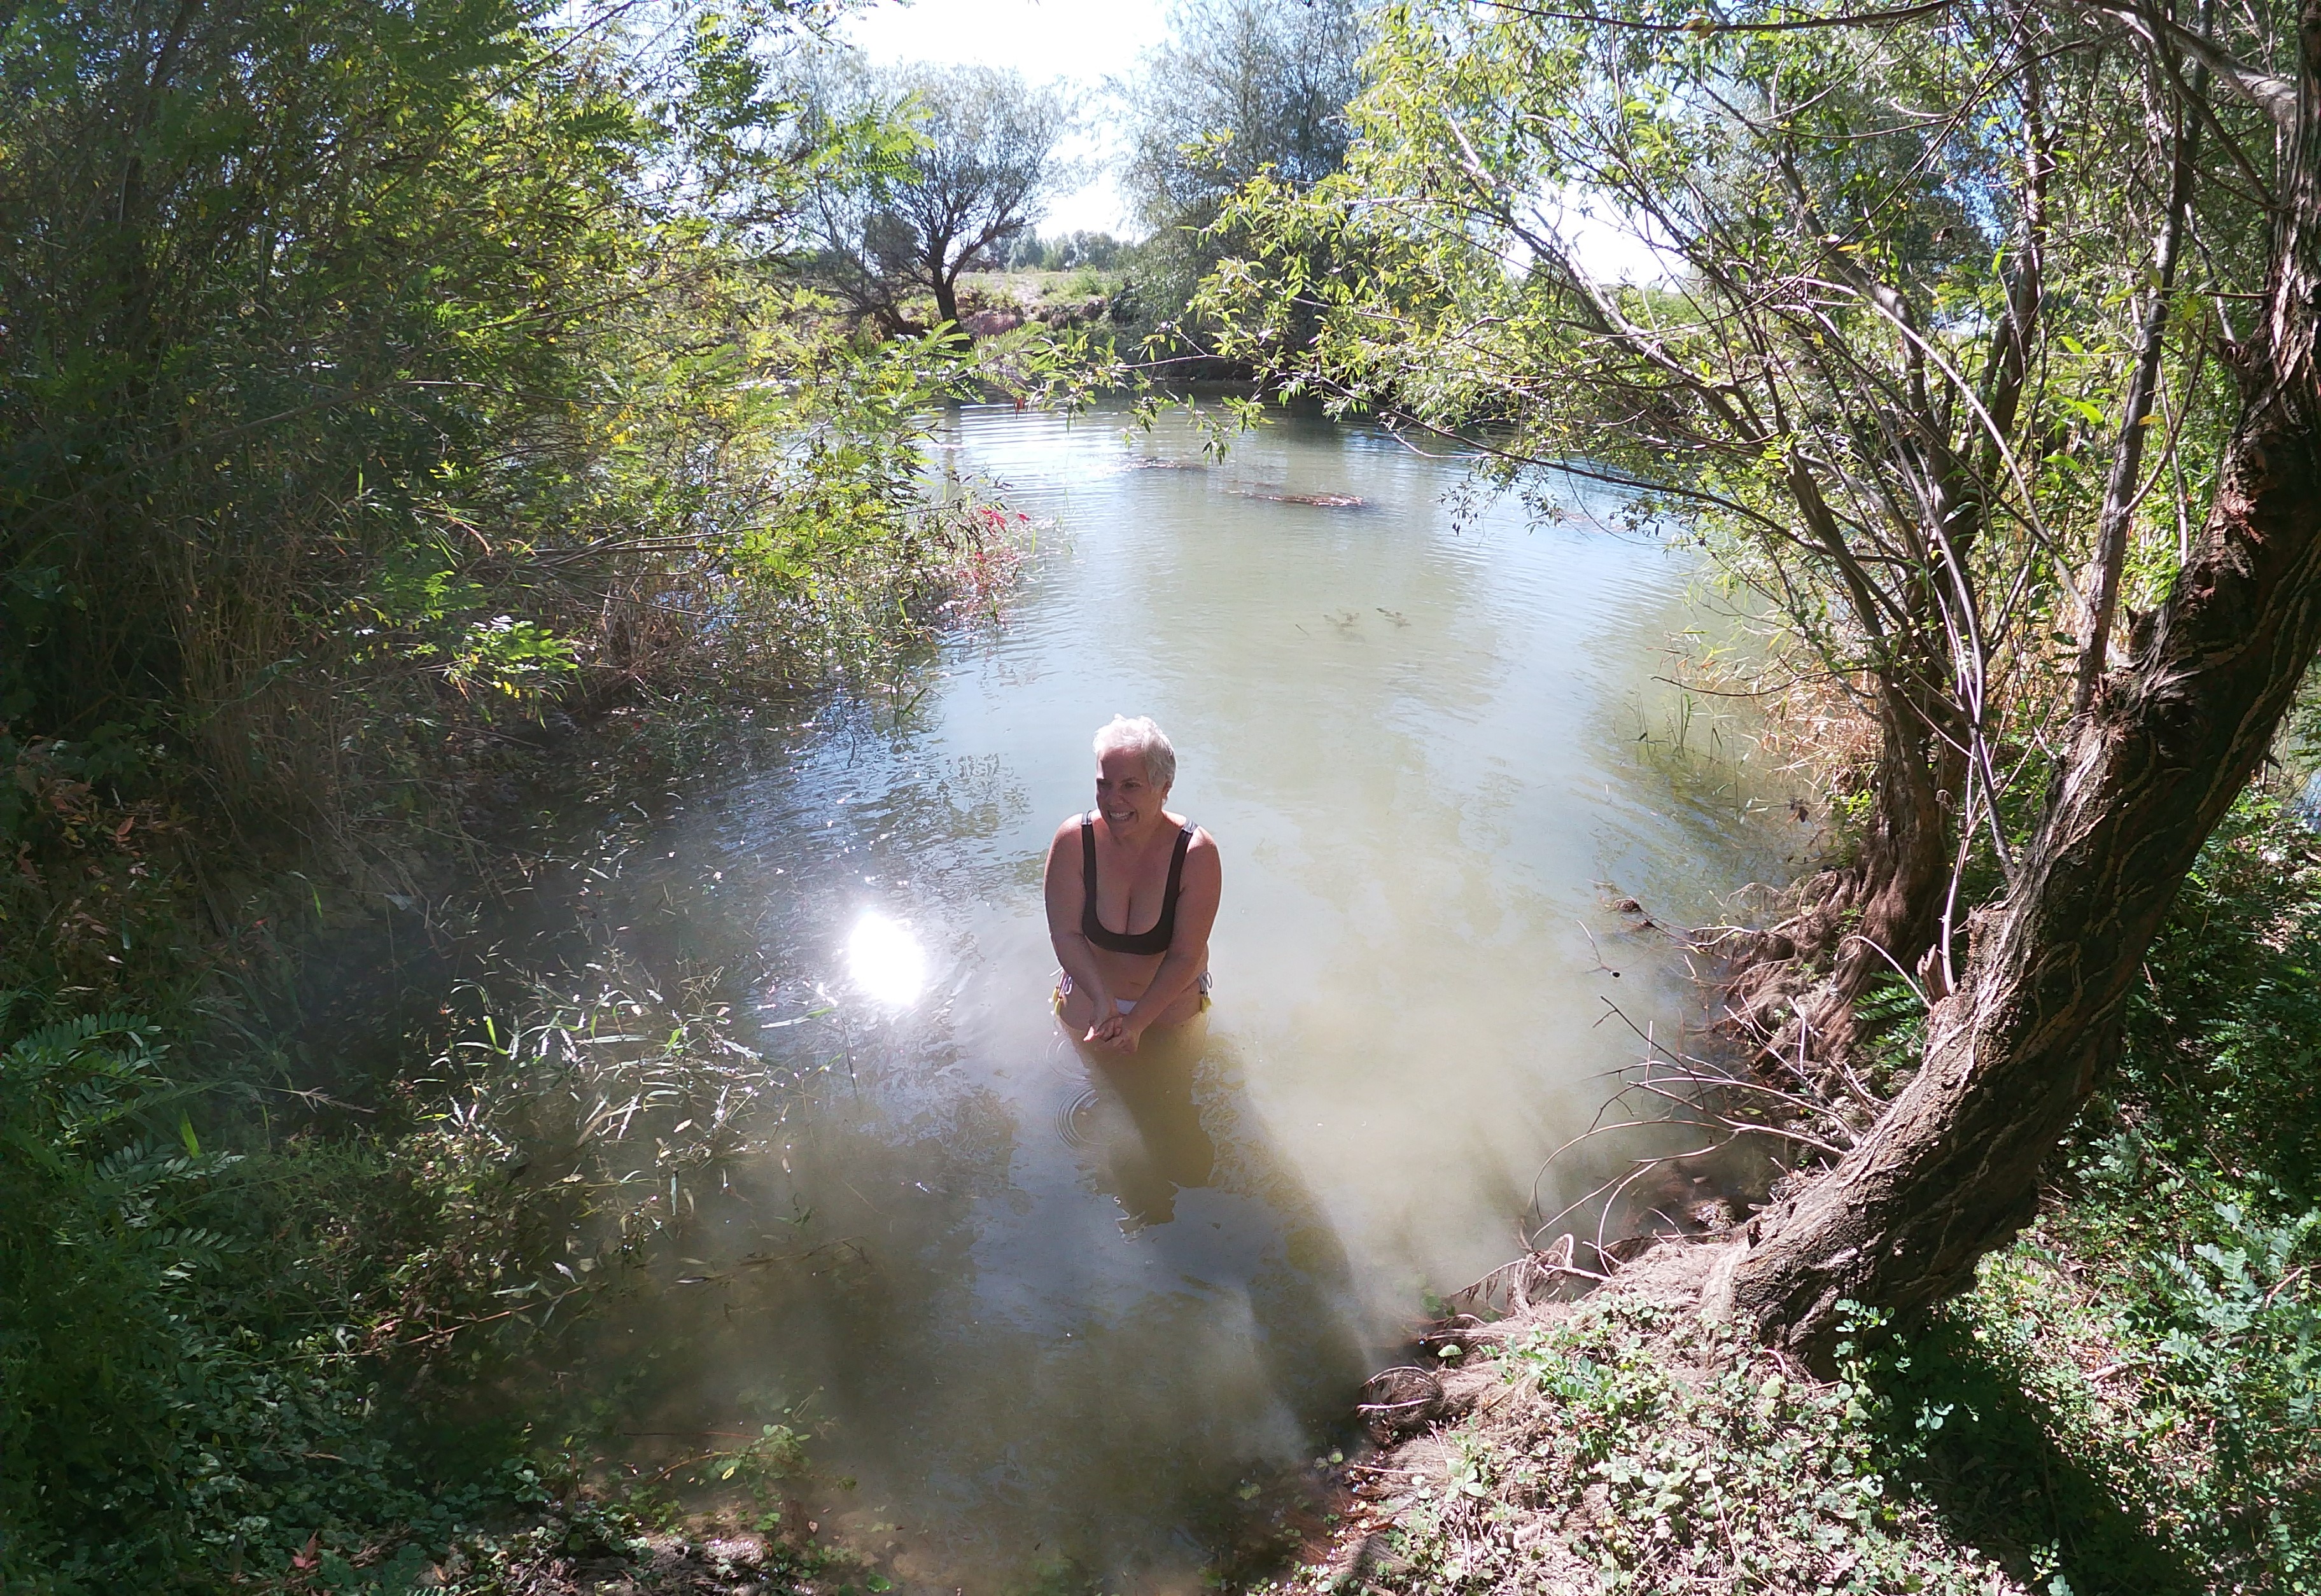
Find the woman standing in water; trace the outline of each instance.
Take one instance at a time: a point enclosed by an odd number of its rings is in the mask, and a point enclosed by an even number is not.
[[[1151,719],[1116,717],[1096,734],[1097,808],[1062,822],[1054,835],[1045,867],[1045,901],[1052,943],[1061,968],[1055,1005],[1063,1022],[1086,1043],[1133,1052],[1148,1027],[1188,1021],[1207,1006],[1207,940],[1219,905],[1222,880],[1218,852],[1209,834],[1164,807],[1176,772],[1173,747]]]

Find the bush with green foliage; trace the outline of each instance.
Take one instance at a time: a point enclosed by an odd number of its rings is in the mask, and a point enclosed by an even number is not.
[[[241,1580],[398,1590],[463,1527],[537,1515],[544,1489],[520,1421],[489,1400],[490,1382],[554,1294],[542,1285],[583,1186],[547,1203],[478,1101],[482,1065],[356,1083],[368,1119],[281,1070],[296,942],[472,844],[478,793],[546,735],[542,722],[626,698],[656,706],[708,679],[728,693],[814,690],[919,644],[960,606],[990,602],[1018,551],[1014,520],[968,499],[930,497],[920,450],[936,403],[967,379],[958,347],[939,339],[864,346],[796,269],[796,220],[808,188],[892,157],[891,128],[808,129],[779,87],[818,8],[774,3],[632,12],[476,0],[420,10],[375,0],[210,8],[107,0],[17,8],[0,34],[0,1585],[35,1591],[222,1587]]]
[[[218,10],[114,1],[19,9],[0,42],[0,277],[7,285],[0,422],[0,718],[19,745],[159,749],[224,823],[287,822],[308,841],[362,854],[376,822],[456,819],[462,762],[487,754],[553,695],[623,690],[715,668],[778,684],[823,677],[832,661],[806,619],[856,638],[942,599],[945,571],[978,544],[980,524],[928,504],[916,477],[927,411],[960,377],[952,347],[931,340],[862,350],[790,269],[798,214],[810,188],[887,157],[881,129],[807,129],[778,85],[798,39],[787,6],[682,7],[642,32],[621,8],[553,11],[489,0],[420,12],[375,0]]]
[[[0,1581],[11,1589],[118,1590],[282,1573],[319,1537],[350,1550],[387,1523],[403,1537],[440,1544],[457,1524],[511,1500],[505,1471],[420,1472],[378,1421],[381,1371],[350,1345],[342,1289],[316,1231],[340,1198],[374,1174],[376,1160],[360,1151],[240,1154],[204,1148],[188,1108],[195,1094],[162,1072],[168,1049],[150,1024],[115,1013],[0,1032]]]

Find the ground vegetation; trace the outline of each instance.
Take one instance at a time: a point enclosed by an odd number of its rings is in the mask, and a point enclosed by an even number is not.
[[[610,1555],[669,1527],[664,1507],[591,1498],[587,1471],[490,1394],[515,1352],[563,1322],[654,1227],[588,1160],[607,1127],[566,1128],[571,1166],[549,1183],[514,1151],[502,1053],[524,1006],[494,986],[423,1005],[423,1021],[323,1025],[299,972],[395,931],[426,941],[446,885],[488,863],[505,784],[547,747],[671,716],[677,701],[810,694],[879,670],[999,589],[1018,544],[996,508],[924,490],[917,448],[932,406],[968,381],[958,344],[928,336],[866,345],[801,264],[810,194],[918,147],[907,124],[818,124],[790,89],[829,14],[810,10],[404,8],[367,4],[208,8],[127,4],[19,8],[0,47],[0,1583],[12,1590],[411,1589],[459,1563],[478,1589],[525,1588],[554,1557]],[[714,1017],[684,1009],[642,1049],[584,1056],[639,1103],[687,1100],[722,1057]],[[646,1004],[624,988],[539,1011],[570,1031]],[[705,1466],[734,1477],[790,1466],[786,1437]],[[569,1257],[564,1240],[593,1215],[599,1252]]]

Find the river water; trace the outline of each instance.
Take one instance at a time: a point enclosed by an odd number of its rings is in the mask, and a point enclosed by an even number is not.
[[[1674,924],[1715,918],[1720,893],[1780,874],[1799,840],[1779,792],[1755,780],[1733,728],[1661,681],[1672,637],[1704,623],[1688,557],[1593,518],[1585,499],[1536,522],[1512,500],[1454,509],[1466,467],[1364,430],[1284,418],[1212,461],[1182,421],[1126,437],[1120,420],[968,409],[942,438],[949,470],[996,483],[1038,529],[1038,546],[999,620],[955,639],[908,698],[793,725],[650,816],[590,889],[600,937],[651,965],[705,971],[737,1001],[742,1041],[804,1080],[760,1154],[722,1170],[686,1241],[685,1279],[606,1314],[570,1383],[592,1395],[603,1432],[647,1464],[775,1421],[814,1427],[821,1522],[906,1590],[1185,1589],[1246,1546],[1300,1462],[1345,1445],[1352,1392],[1443,1294],[1514,1255],[1523,1218],[1552,1212],[1636,1150],[1612,1138],[1542,1163],[1596,1118],[1642,1027],[1671,1037],[1697,1020],[1702,997],[1669,946],[1611,905],[1627,896]],[[1113,1064],[1085,1060],[1053,1021],[1039,868],[1057,821],[1092,802],[1090,734],[1115,712],[1154,716],[1179,750],[1172,806],[1215,834],[1225,876],[1206,1024]]]

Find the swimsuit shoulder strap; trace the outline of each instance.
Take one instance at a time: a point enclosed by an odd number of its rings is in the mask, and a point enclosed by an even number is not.
[[[1082,816],[1080,827],[1083,850],[1084,903],[1082,920],[1082,933],[1101,946],[1107,945],[1102,939],[1108,934],[1103,926],[1097,911],[1098,891],[1097,871],[1097,858],[1093,827],[1094,816],[1092,812]]]
[[[1172,926],[1176,903],[1179,894],[1182,871],[1188,849],[1195,834],[1195,826],[1189,820],[1180,831],[1175,842],[1164,897],[1163,919]]]

